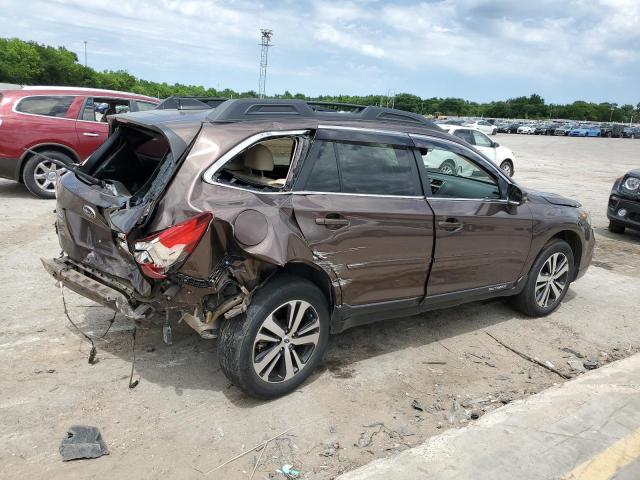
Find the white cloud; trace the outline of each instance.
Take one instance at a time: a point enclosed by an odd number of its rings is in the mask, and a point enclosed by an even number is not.
[[[340,89],[362,92],[368,88],[398,89],[423,83],[436,76],[447,76],[460,82],[476,82],[491,86],[492,80],[505,77],[521,83],[530,93],[540,87],[553,88],[567,96],[572,91],[564,84],[585,79],[595,85],[606,85],[613,80],[634,86],[640,73],[638,46],[640,42],[640,0],[540,0],[525,2],[506,0],[444,0],[409,3],[357,0],[319,2],[283,0],[258,3],[247,0],[133,0],[116,4],[111,0],[31,0],[27,10],[21,0],[4,0],[0,15],[4,35],[67,46],[81,53],[83,39],[90,40],[90,63],[101,68],[125,68],[134,74],[160,80],[228,86],[240,89],[255,88],[259,47],[259,28],[273,28],[275,45],[270,54],[273,78],[268,83],[273,89],[324,92]],[[501,97],[501,91],[487,92],[487,97]],[[372,82],[372,74],[386,78]],[[384,85],[385,81],[396,81],[398,85]]]

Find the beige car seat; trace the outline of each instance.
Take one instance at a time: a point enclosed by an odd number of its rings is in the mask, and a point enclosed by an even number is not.
[[[241,167],[237,159],[232,160],[224,169],[231,171],[234,176],[239,179],[251,184],[280,187],[284,185],[286,179],[273,179],[265,176],[265,172],[272,172],[274,169],[274,162],[273,155],[270,149],[264,145],[260,144],[256,144],[246,151],[244,155],[244,165]]]

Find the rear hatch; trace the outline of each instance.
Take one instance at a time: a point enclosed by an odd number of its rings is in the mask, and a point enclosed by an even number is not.
[[[142,235],[155,207],[186,156],[201,127],[201,123],[191,120],[190,127],[181,122],[181,128],[173,129],[165,122],[142,122],[146,114],[133,114],[116,117],[111,121],[111,134],[105,143],[82,165],[81,170],[96,179],[100,184],[93,184],[70,172],[61,177],[57,186],[57,215],[56,224],[61,246],[70,259],[81,264],[84,268],[95,269],[127,283],[143,296],[150,294],[151,285],[143,275],[130,251],[129,245]]]

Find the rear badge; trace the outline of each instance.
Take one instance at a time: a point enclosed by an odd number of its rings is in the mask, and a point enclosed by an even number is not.
[[[91,207],[87,205],[84,205],[82,209],[84,214],[91,219],[95,219],[96,218],[96,214],[95,210]]]

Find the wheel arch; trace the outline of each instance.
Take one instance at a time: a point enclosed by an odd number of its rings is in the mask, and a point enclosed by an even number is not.
[[[582,242],[579,234],[572,230],[563,230],[556,233],[549,239],[547,243],[551,242],[555,239],[559,239],[563,240],[568,243],[573,253],[574,257],[574,279],[578,271],[579,271],[582,254]]]
[[[29,149],[38,152],[49,150],[60,152],[70,157],[74,162],[79,163],[82,161],[74,150],[66,145],[55,143],[42,143],[29,147]],[[18,181],[22,183],[24,182],[23,178],[24,168],[27,162],[33,155],[33,153],[26,151],[20,159]]]
[[[297,261],[292,261],[280,268],[281,272],[286,273],[307,279],[316,285],[322,292],[326,299],[330,314],[332,313],[338,299],[338,294],[328,274],[322,269],[305,262]]]

